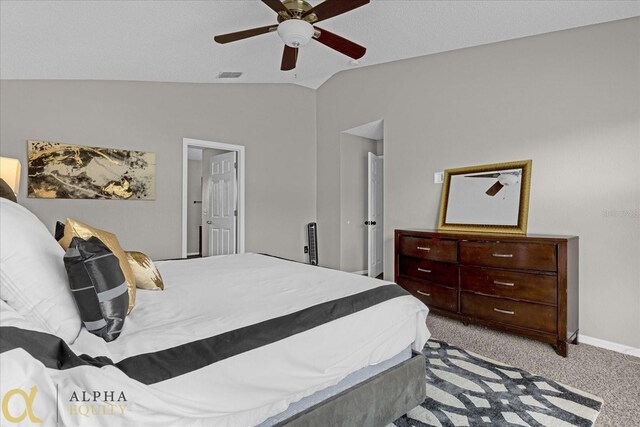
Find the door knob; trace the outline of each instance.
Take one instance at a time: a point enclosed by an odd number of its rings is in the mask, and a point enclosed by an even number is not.
[[[376,225],[376,221],[365,221],[364,224],[367,225]]]
[[[205,222],[210,225],[211,223],[212,225],[212,221],[209,220]]]

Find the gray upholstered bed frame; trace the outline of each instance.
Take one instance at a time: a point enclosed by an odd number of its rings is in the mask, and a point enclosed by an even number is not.
[[[425,359],[423,354],[414,352],[411,358],[336,395],[276,425],[280,427],[318,427],[322,426],[341,427],[378,427],[387,425],[423,402],[426,396],[425,367]]]

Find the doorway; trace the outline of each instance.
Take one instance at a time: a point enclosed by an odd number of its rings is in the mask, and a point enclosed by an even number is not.
[[[383,237],[384,221],[383,215],[384,211],[384,192],[383,188],[384,178],[383,171],[384,159],[382,154],[378,155],[371,152],[368,153],[367,184],[367,207],[368,214],[365,223],[368,232],[367,247],[368,252],[367,273],[368,277],[377,277],[382,278],[383,272],[383,245],[384,241]]]
[[[182,244],[181,257],[186,258],[194,253],[194,239],[200,234],[201,247],[197,253],[205,256],[226,253],[245,253],[245,155],[244,146],[208,141],[183,138],[182,213]],[[192,184],[197,171],[192,170],[200,165],[201,187],[200,193]],[[194,224],[197,211],[202,215],[202,232],[199,226]],[[200,152],[200,163],[193,162],[195,156]]]
[[[384,234],[384,177],[383,154],[384,150],[383,129],[383,119],[343,131],[340,135],[340,270],[373,277],[381,277],[383,273]]]
[[[237,245],[237,152],[231,151],[205,149],[203,159],[201,196],[202,200],[200,237],[201,245],[201,256],[209,256],[235,254]]]

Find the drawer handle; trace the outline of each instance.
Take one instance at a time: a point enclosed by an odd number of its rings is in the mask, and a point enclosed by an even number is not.
[[[431,270],[419,268],[417,268],[418,271],[426,273],[430,273],[433,271]]]
[[[513,254],[508,254],[494,253],[492,254],[494,257],[505,258],[512,258],[513,256]]]
[[[513,311],[504,310],[497,308],[492,309],[496,312],[497,312],[510,315],[514,315],[516,313]]]
[[[422,292],[424,291],[417,290],[417,293],[425,296],[430,297],[431,295],[430,293]]]
[[[420,250],[425,251],[429,251],[432,249],[429,247],[422,247],[418,246],[417,249]]]
[[[516,285],[513,283],[500,281],[494,280],[493,283],[497,285],[512,287]]]

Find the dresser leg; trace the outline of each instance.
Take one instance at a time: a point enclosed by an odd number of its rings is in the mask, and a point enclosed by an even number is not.
[[[557,342],[556,340],[556,344],[552,344],[552,346],[557,354],[563,357],[567,357],[568,355],[568,344],[567,342],[562,340],[558,340]]]

